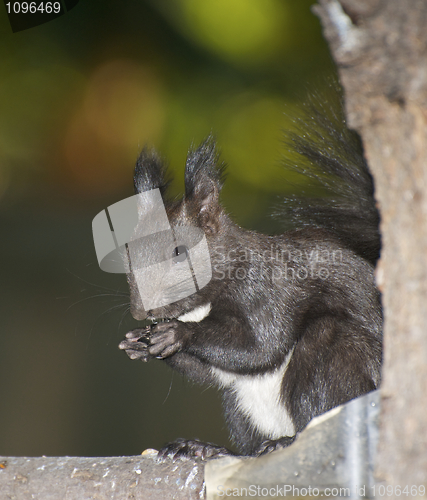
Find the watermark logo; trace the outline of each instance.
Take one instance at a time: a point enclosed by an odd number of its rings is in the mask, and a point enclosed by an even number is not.
[[[208,247],[204,232],[197,227],[184,225],[172,227],[169,222],[164,204],[159,189],[154,189],[125,199],[112,205],[95,216],[92,223],[93,235],[98,262],[102,270],[113,273],[132,273],[136,281],[144,308],[148,310],[167,305],[194,294],[209,283],[212,277],[212,269]]]
[[[285,239],[277,239],[267,246],[254,243],[253,248],[234,244],[219,238],[208,243],[204,231],[195,225],[183,224],[170,224],[159,188],[132,196],[110,206],[98,214],[93,220],[93,236],[99,265],[102,270],[112,273],[131,273],[137,285],[144,309],[147,311],[171,304],[196,293],[208,284],[212,279],[233,282],[248,280],[252,283],[268,284],[281,290],[292,284],[329,279],[334,274],[345,272],[346,259],[342,249],[317,244],[303,247],[290,243]]]
[[[4,0],[4,3],[11,27],[13,32],[17,32],[32,28],[50,21],[65,14],[77,5],[79,0],[44,1],[12,1]]]

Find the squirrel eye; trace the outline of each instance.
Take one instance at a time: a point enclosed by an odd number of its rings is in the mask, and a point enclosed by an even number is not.
[[[172,259],[174,264],[185,261],[187,258],[188,254],[188,250],[186,246],[185,245],[176,246],[172,253]]]

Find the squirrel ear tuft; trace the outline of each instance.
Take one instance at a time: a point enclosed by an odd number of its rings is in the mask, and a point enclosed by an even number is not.
[[[209,135],[201,145],[197,149],[189,151],[187,158],[185,173],[185,195],[188,200],[196,201],[200,206],[200,210],[205,210],[208,206],[219,205],[219,194],[223,186],[224,178],[225,165],[220,161],[213,136]]]
[[[159,188],[162,195],[163,195],[170,181],[167,177],[167,170],[163,162],[155,150],[144,147],[137,160],[134,173],[134,186],[136,194]]]

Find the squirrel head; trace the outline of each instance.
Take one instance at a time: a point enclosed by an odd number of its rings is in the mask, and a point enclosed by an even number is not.
[[[211,292],[204,289],[209,283],[212,277],[212,269],[210,259],[211,249],[221,237],[227,217],[219,201],[224,178],[224,164],[219,161],[219,156],[213,139],[210,135],[198,148],[190,150],[187,157],[185,171],[185,193],[181,200],[170,200],[167,196],[168,177],[164,164],[154,150],[144,149],[137,160],[134,177],[135,192],[139,195],[140,228],[147,222],[142,213],[147,213],[147,203],[153,203],[153,198],[144,195],[149,192],[159,191],[163,201],[166,224],[160,223],[150,237],[138,239],[138,225],[135,231],[134,243],[128,249],[131,265],[131,271],[128,275],[131,295],[131,313],[138,320],[148,318],[175,318],[204,303]]]

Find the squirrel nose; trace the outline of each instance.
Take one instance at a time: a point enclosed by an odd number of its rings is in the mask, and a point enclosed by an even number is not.
[[[130,311],[133,318],[139,321],[145,320],[147,317],[147,312],[142,308],[144,307],[140,307],[132,305],[131,304]]]

